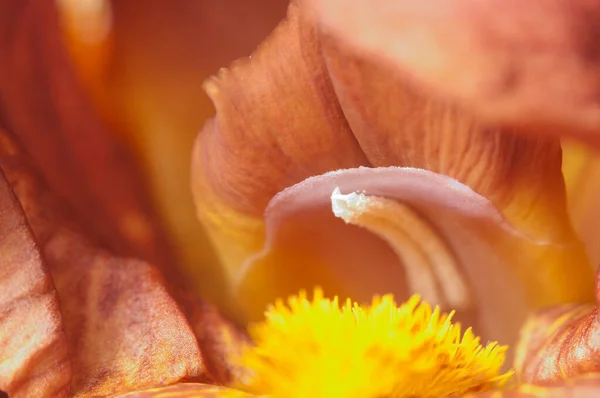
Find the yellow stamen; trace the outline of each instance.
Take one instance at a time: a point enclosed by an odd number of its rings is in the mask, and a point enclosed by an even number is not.
[[[337,297],[332,300],[324,298],[321,289],[316,289],[312,301],[308,300],[305,292],[289,298],[287,306],[280,300],[267,310],[265,322],[251,327],[250,333],[256,345],[247,349],[240,361],[250,374],[248,378],[240,381],[248,391],[273,397],[300,398],[368,398],[435,397],[490,389],[504,384],[513,373],[500,374],[506,348],[498,346],[495,342],[483,347],[469,328],[461,335],[460,325],[451,323],[452,314],[441,314],[438,307],[433,309],[416,295],[398,307],[390,295],[374,299],[370,307],[362,307],[349,301],[340,307]]]

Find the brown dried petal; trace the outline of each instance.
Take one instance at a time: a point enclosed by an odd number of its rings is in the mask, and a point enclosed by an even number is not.
[[[182,312],[168,293],[163,279],[154,267],[142,261],[117,257],[99,248],[87,238],[80,228],[47,189],[32,169],[31,163],[11,137],[3,133],[0,137],[0,165],[22,205],[45,258],[58,293],[63,324],[68,342],[73,373],[71,384],[73,393],[79,396],[105,395],[175,382],[182,379],[199,376],[203,368],[198,344]]]
[[[67,344],[62,326],[57,297],[52,281],[45,267],[38,247],[21,208],[6,180],[3,173],[0,173],[0,387],[14,398],[40,397],[68,397],[70,389],[71,365],[68,359]]]

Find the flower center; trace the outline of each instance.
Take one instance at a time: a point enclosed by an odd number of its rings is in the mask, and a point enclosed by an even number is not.
[[[498,346],[495,342],[483,347],[469,328],[462,335],[460,325],[451,323],[453,313],[442,315],[438,306],[434,310],[416,294],[401,306],[397,306],[392,296],[376,297],[370,306],[362,307],[348,300],[341,307],[337,298],[325,299],[321,290],[316,288],[312,301],[308,299],[305,292],[289,298],[286,304],[280,299],[266,311],[266,321],[249,328],[255,345],[246,349],[239,362],[248,370],[248,377],[240,382],[247,391],[274,397],[301,398],[374,398],[433,397],[487,390],[504,384],[513,372],[500,374],[506,348]]]

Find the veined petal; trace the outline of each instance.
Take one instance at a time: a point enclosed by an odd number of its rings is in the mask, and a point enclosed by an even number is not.
[[[246,370],[239,365],[238,359],[242,351],[249,343],[249,337],[244,327],[236,324],[212,304],[198,299],[197,295],[180,291],[173,294],[182,308],[198,341],[199,346],[205,371],[199,380],[213,382],[219,385],[227,385],[240,378],[246,376]]]
[[[600,369],[597,363],[598,347],[598,309],[591,304],[585,305],[566,304],[543,310],[528,321],[523,328],[522,334],[517,353],[516,366],[519,378],[524,382],[551,385],[574,376],[591,372],[596,372]]]
[[[361,192],[367,195],[393,199],[412,208],[448,246],[454,260],[452,273],[462,278],[468,300],[462,303],[443,300],[439,303],[445,311],[454,308],[463,323],[474,326],[477,333],[505,344],[515,341],[518,328],[530,310],[554,303],[591,300],[592,274],[581,245],[577,240],[552,241],[532,238],[513,228],[502,216],[490,201],[454,179],[424,170],[390,167],[376,169],[362,168],[338,171],[307,179],[275,196],[266,211],[267,239],[264,248],[246,261],[243,272],[237,280],[236,293],[246,312],[259,319],[266,304],[300,289],[323,285],[326,294],[352,298],[360,302],[367,302],[373,294],[393,293],[400,301],[416,290],[407,277],[407,267],[428,267],[427,263],[401,258],[382,237],[355,226],[347,225],[330,213],[330,193],[338,186],[342,192]],[[445,277],[449,273],[433,272],[438,284],[456,285]],[[425,247],[428,240],[414,243]]]
[[[539,132],[551,131],[580,136],[598,145],[600,137],[597,133],[600,123],[600,74],[598,70],[598,53],[600,49],[597,40],[600,5],[597,1],[571,0],[496,1],[444,0],[433,4],[415,0],[378,0],[374,1],[352,0],[310,0],[324,24],[339,36],[383,61],[400,68],[419,81],[441,94],[462,102],[489,121],[524,126]]]
[[[101,248],[94,239],[86,235],[85,226],[49,190],[32,166],[32,162],[9,133],[0,130],[0,166],[21,204],[55,287],[71,365],[70,391],[77,396],[99,396],[176,382],[184,378],[198,377],[205,371],[198,343],[183,313],[168,291],[166,282],[155,267],[141,260],[116,256]],[[43,313],[36,326],[45,324],[48,332],[53,330]],[[39,293],[43,293],[44,274],[38,273]],[[17,284],[19,274],[11,273],[9,282]],[[9,328],[0,330],[3,340],[11,342],[4,335],[11,332]],[[60,348],[60,340],[56,340],[56,348]],[[40,299],[52,297],[40,294]],[[39,336],[43,338],[43,331],[38,331]],[[54,366],[62,366],[57,360]]]
[[[530,318],[523,328],[517,350],[515,365],[517,375],[523,382],[544,385],[556,385],[567,379],[591,373],[600,373],[600,362],[598,358],[600,351],[600,327],[598,303],[600,299],[600,273],[597,273],[596,288],[596,305],[589,304],[585,305],[566,304],[545,309]]]
[[[292,3],[287,18],[249,59],[238,61],[206,83],[206,89],[217,109],[216,119],[208,123],[200,134],[194,149],[192,169],[192,186],[199,216],[217,246],[226,245],[218,251],[229,277],[237,273],[243,260],[262,246],[264,239],[262,214],[270,199],[279,191],[310,176],[336,169],[366,165],[367,161],[346,122],[333,90],[324,61],[321,56],[320,40],[315,29],[300,9]]]
[[[0,172],[0,315],[0,390],[6,391],[12,397],[66,397],[70,394],[71,363],[68,357],[68,348],[61,319],[57,294],[37,244],[21,207],[4,176]]]
[[[372,166],[387,166],[396,165],[426,169],[455,178],[491,201],[511,224],[521,231],[539,238],[562,239],[564,235],[572,233],[566,211],[564,185],[561,174],[561,149],[558,139],[524,137],[510,130],[484,124],[456,105],[433,97],[396,70],[388,68],[368,57],[361,56],[329,36],[325,46],[325,55],[337,95],[353,132]]]
[[[313,198],[312,203],[279,213],[280,192],[308,178],[334,170],[367,166],[410,166],[447,175],[453,183],[466,183],[512,231],[479,236],[474,231],[483,228],[478,224],[457,225],[475,235],[451,246],[454,253],[469,249],[472,240],[490,239],[483,245],[476,266],[466,266],[481,271],[484,280],[492,280],[488,272],[521,272],[510,282],[521,288],[512,311],[524,311],[519,315],[505,313],[507,335],[513,336],[516,325],[528,309],[564,300],[587,300],[592,294],[592,277],[583,249],[571,230],[566,212],[564,186],[560,172],[561,152],[558,140],[525,138],[508,131],[486,127],[456,106],[432,99],[394,72],[359,59],[314,28],[311,14],[296,1],[290,5],[288,18],[249,60],[240,60],[207,83],[207,90],[216,105],[217,115],[199,135],[193,154],[192,185],[199,217],[209,231],[229,278],[236,281],[236,293],[250,318],[259,318],[267,302],[319,283],[329,292],[359,300],[369,299],[372,294],[394,292],[402,299],[408,292],[404,270],[398,264],[398,257],[381,238],[359,227],[347,226],[332,217],[326,202],[335,186]],[[312,183],[302,183],[281,197],[311,196]],[[422,189],[407,204],[412,207],[432,193]],[[366,177],[347,187],[351,192],[363,190]],[[572,288],[561,281],[560,273],[570,273]],[[403,193],[395,190],[391,197],[403,201]],[[450,195],[439,206],[449,206]],[[262,216],[266,208],[267,227]],[[279,225],[279,218],[289,220]],[[469,259],[459,259],[460,266]]]

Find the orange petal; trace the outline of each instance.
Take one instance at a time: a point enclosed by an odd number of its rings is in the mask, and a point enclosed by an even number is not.
[[[203,370],[200,350],[191,329],[179,307],[168,293],[163,278],[153,266],[140,260],[117,257],[99,248],[94,241],[86,238],[83,225],[78,223],[52,195],[32,168],[30,159],[24,155],[12,137],[3,132],[0,136],[0,165],[23,207],[54,281],[58,295],[63,323],[68,343],[73,373],[71,383],[73,393],[83,396],[95,396],[129,391],[178,381],[182,379],[199,376]]]
[[[571,231],[566,210],[564,186],[561,174],[561,153],[559,140],[524,137],[512,131],[483,124],[454,104],[435,99],[414,85],[403,75],[353,51],[328,37],[325,47],[325,56],[338,98],[354,134],[373,167],[399,165],[426,169],[455,178],[490,200],[515,227],[528,234],[539,238],[560,239]]]
[[[256,397],[253,395],[219,386],[195,383],[182,383],[175,385],[136,392],[128,394],[116,396],[113,398],[170,398],[174,397],[183,398],[246,398]]]
[[[580,0],[486,1],[437,1],[435,6],[416,0],[379,0],[373,1],[309,0],[327,28],[368,53],[400,68],[422,83],[441,94],[463,102],[489,121],[523,125],[535,130],[541,129],[584,137],[599,146],[600,108],[600,74],[598,70],[597,20],[600,16],[600,3],[593,1]]]
[[[570,378],[591,373],[600,373],[600,362],[598,358],[600,354],[600,322],[598,314],[598,306],[587,305],[583,306],[571,304],[553,307],[543,310],[530,319],[523,329],[517,353],[515,365],[518,376],[525,382],[546,385],[553,385]],[[596,290],[596,301],[600,303],[600,273],[597,273]]]
[[[67,345],[61,321],[56,292],[26,219],[3,174],[0,174],[0,312],[0,388],[14,397],[67,397],[70,390],[71,365],[68,358]]]
[[[523,330],[517,356],[516,367],[520,378],[525,382],[543,384],[554,384],[567,378],[591,372],[596,372],[600,369],[597,359],[599,349],[597,339],[599,327],[598,322],[598,309],[590,305],[579,305],[567,304],[544,310],[528,321]]]
[[[501,215],[491,202],[456,180],[424,170],[391,167],[374,169],[364,168],[343,170],[310,178],[277,194],[266,209],[267,239],[263,249],[247,259],[236,285],[239,300],[244,309],[255,318],[259,318],[266,304],[301,289],[322,285],[328,295],[336,294],[366,303],[373,294],[394,293],[401,302],[416,290],[407,277],[408,267],[422,267],[424,279],[426,264],[401,257],[405,243],[399,242],[400,255],[383,238],[358,227],[347,225],[332,215],[330,200],[331,192],[338,186],[342,192],[363,192],[367,195],[393,199],[412,208],[449,248],[449,252],[454,256],[452,264],[439,266],[457,268],[451,273],[460,277],[466,288],[466,302],[446,300],[439,303],[445,310],[456,309],[463,322],[474,327],[484,338],[509,343],[516,341],[516,332],[530,310],[554,303],[591,300],[592,276],[581,245],[576,239],[556,241],[532,238],[513,228]],[[447,276],[449,272],[433,271],[438,284],[449,289],[457,285]],[[427,240],[414,243],[424,247],[432,242]]]
[[[202,355],[203,363],[206,368],[206,375],[201,380],[210,381],[220,385],[230,385],[234,380],[238,380],[246,376],[247,370],[238,365],[238,358],[249,343],[250,339],[245,328],[241,327],[222,315],[214,306],[199,300],[195,295],[178,292],[176,296],[185,313],[198,341]]]
[[[130,156],[96,114],[79,81],[61,40],[55,3],[28,0],[24,2],[10,1],[0,6],[0,24],[9,30],[8,42],[0,51],[1,64],[14,72],[9,80],[6,74],[0,75],[0,123],[12,129],[33,156],[28,158],[12,137],[3,132],[0,136],[0,163],[15,188],[36,236],[57,288],[74,370],[71,386],[78,395],[103,394],[152,386],[200,376],[226,382],[228,367],[228,352],[237,336],[209,305],[194,306],[200,302],[192,297],[185,309],[192,318],[194,332],[203,337],[202,352],[181,310],[169,294],[164,279],[153,266],[141,260],[120,257],[103,249],[108,246],[115,252],[154,260],[172,276],[172,261],[150,207]],[[38,174],[38,170],[48,179],[50,187],[46,187]],[[56,383],[65,382],[65,378],[56,377]],[[40,326],[45,320],[42,316],[36,325]],[[36,90],[28,89],[31,80]],[[58,200],[51,189],[61,194]],[[54,347],[59,351],[62,347],[57,343]],[[18,388],[30,388],[27,383]]]
[[[484,299],[485,287],[476,298],[490,303],[488,331],[496,315],[503,312],[497,334],[513,337],[518,323],[528,309],[565,300],[584,300],[592,297],[592,276],[582,248],[569,226],[560,167],[561,155],[559,141],[523,138],[511,133],[486,128],[453,106],[432,100],[403,81],[398,75],[338,51],[316,31],[306,10],[292,2],[287,19],[249,60],[238,61],[207,84],[207,89],[217,107],[217,115],[200,134],[193,153],[192,182],[199,217],[209,231],[230,279],[235,279],[237,295],[250,318],[259,318],[267,302],[319,283],[326,291],[365,300],[375,293],[395,292],[403,298],[407,293],[404,272],[396,256],[379,237],[357,228],[345,225],[331,216],[328,202],[333,186],[313,197],[310,183],[305,179],[328,171],[365,165],[407,165],[446,174],[470,186],[487,205],[488,211],[504,218],[510,233],[497,225],[483,226],[475,222],[458,223],[456,228],[474,236],[451,246],[455,252],[465,252],[458,264],[481,274],[482,280],[491,281],[494,271],[508,275],[505,286],[520,286],[512,309],[503,302],[505,290]],[[453,192],[435,185],[412,194],[413,186],[405,186],[405,192],[394,191],[393,197],[413,207],[442,188],[442,208],[451,207]],[[295,195],[312,197],[312,201],[282,213],[278,197],[291,199]],[[481,242],[477,261],[468,257],[470,241]],[[365,175],[347,188],[360,191],[370,178]],[[468,215],[448,210],[450,219],[470,220]],[[404,174],[399,172],[397,185],[401,187]],[[291,194],[283,190],[297,183]],[[564,272],[573,280],[562,282]],[[440,220],[433,216],[434,231]],[[266,208],[267,226],[262,216]]]
[[[165,269],[174,263],[152,210],[141,175],[137,171],[132,157],[99,117],[80,82],[64,46],[55,2],[42,0],[6,0],[0,4],[0,24],[6,32],[0,44],[0,104],[2,124],[15,133],[31,155],[36,167],[47,181],[52,190],[73,209],[87,226],[87,232],[117,253],[139,257],[154,262]]]
[[[230,278],[237,273],[240,265],[246,257],[260,248],[264,240],[262,214],[269,200],[282,189],[311,176],[335,169],[362,165],[367,163],[338,106],[321,53],[319,38],[315,30],[298,7],[291,5],[287,22],[281,24],[249,59],[236,62],[206,84],[206,89],[217,109],[217,119],[208,123],[200,134],[194,150],[192,172],[192,186],[199,215],[218,248],[220,257]]]

